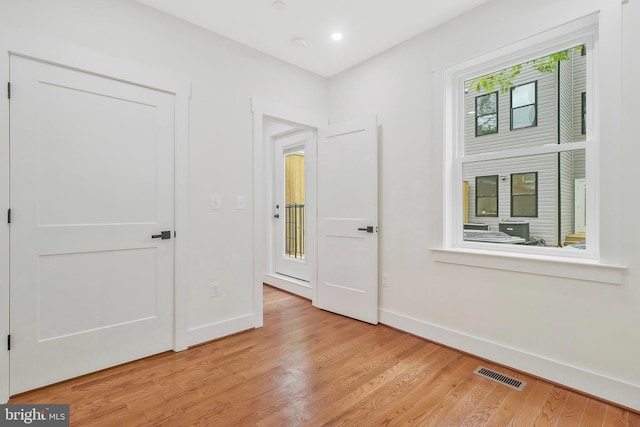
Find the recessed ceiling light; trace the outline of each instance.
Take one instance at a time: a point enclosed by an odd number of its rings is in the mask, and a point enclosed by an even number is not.
[[[343,34],[338,32],[336,32],[332,34],[331,37],[334,41],[339,41],[343,39]]]
[[[304,38],[300,37],[295,37],[297,38],[292,39],[292,43],[295,47],[300,48],[302,48],[306,46],[306,41]]]
[[[281,10],[285,8],[286,6],[286,5],[285,1],[279,0],[277,0],[272,3],[272,4],[275,9]]]

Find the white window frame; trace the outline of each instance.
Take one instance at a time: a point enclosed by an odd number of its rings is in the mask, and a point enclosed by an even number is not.
[[[602,93],[611,92],[610,81],[618,81],[621,71],[619,45],[622,37],[616,33],[615,14],[599,12],[573,21],[532,37],[445,68],[441,77],[444,88],[442,132],[443,176],[442,186],[443,212],[441,220],[442,240],[432,250],[434,261],[617,284],[622,284],[625,268],[621,266],[619,231],[607,223],[613,215],[604,215],[598,208],[602,203],[602,183],[608,189],[617,177],[611,165],[611,155],[607,160],[606,177],[603,181],[600,142],[600,128],[605,123],[614,130],[612,138],[607,132],[607,147],[609,151],[611,139],[616,147],[612,152],[620,154],[620,107],[621,91],[614,91],[601,98]],[[464,82],[489,73],[582,44],[587,48],[587,122],[587,141],[566,144],[551,144],[543,146],[509,150],[510,157],[586,149],[586,175],[588,184],[587,205],[587,250],[577,250],[519,245],[505,245],[464,241],[462,229],[463,208],[462,203],[463,163],[504,157],[505,153],[487,153],[464,157]],[[620,198],[618,193],[604,197],[619,206]],[[603,44],[612,51],[600,58],[600,50]],[[605,65],[604,56],[616,59],[614,65]],[[603,225],[608,236],[603,240]],[[602,43],[603,30],[606,42]]]

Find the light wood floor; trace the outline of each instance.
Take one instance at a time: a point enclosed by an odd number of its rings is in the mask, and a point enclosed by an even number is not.
[[[310,302],[265,286],[265,324],[263,328],[238,334],[178,353],[169,352],[82,377],[12,398],[10,403],[70,403],[71,426],[297,426],[345,425],[350,426],[410,425],[423,426],[640,426],[639,415],[469,356],[382,325],[373,326],[312,308]],[[479,364],[529,382],[523,392],[516,391],[472,373]]]

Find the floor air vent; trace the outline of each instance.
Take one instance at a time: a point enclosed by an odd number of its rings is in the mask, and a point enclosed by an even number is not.
[[[501,374],[497,372],[484,367],[480,366],[473,372],[479,375],[502,384],[519,391],[522,391],[526,385],[526,382]]]

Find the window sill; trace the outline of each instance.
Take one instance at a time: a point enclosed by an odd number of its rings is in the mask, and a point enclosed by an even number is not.
[[[433,257],[436,262],[510,271],[594,282],[621,285],[627,267],[614,265],[606,265],[593,260],[567,259],[545,256],[534,256],[527,254],[502,253],[489,251],[464,248],[431,248]]]

